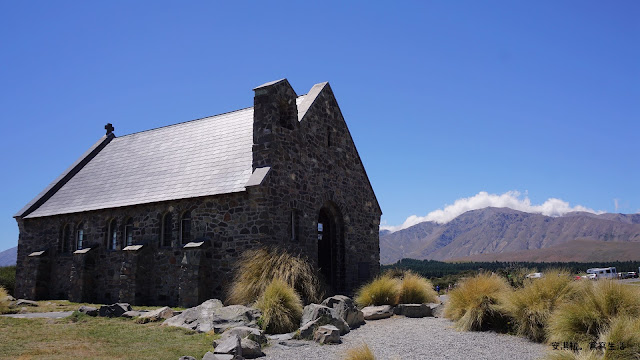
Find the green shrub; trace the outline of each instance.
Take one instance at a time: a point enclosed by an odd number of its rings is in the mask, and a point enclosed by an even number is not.
[[[638,288],[610,280],[600,280],[595,282],[587,281],[574,282],[577,291],[574,300],[560,305],[554,312],[549,320],[548,333],[549,341],[556,342],[572,341],[587,344],[598,339],[599,334],[608,328],[613,318],[618,315],[635,317],[640,316],[640,292]]]
[[[285,281],[276,278],[272,280],[254,306],[262,311],[261,326],[265,332],[272,334],[292,332],[298,328],[302,315],[303,309],[301,300],[292,287],[288,285]]]
[[[344,360],[375,360],[375,357],[373,353],[366,343],[359,346],[347,350]]]
[[[453,290],[449,292],[449,300],[445,306],[444,313],[446,317],[456,322],[456,326],[461,330],[484,330],[488,329],[501,330],[505,330],[507,325],[507,319],[501,308],[501,304],[510,291],[512,291],[505,279],[494,274],[481,273],[473,277],[464,280]]]
[[[434,289],[432,283],[428,280],[421,276],[410,272],[406,272],[403,277],[400,284],[399,303],[409,303],[413,304],[426,303],[439,303],[438,295]]]
[[[9,308],[10,302],[8,298],[8,294],[6,290],[2,287],[0,287],[0,314],[3,314],[9,311]]]
[[[274,278],[282,280],[295,289],[306,303],[320,303],[324,296],[324,286],[319,279],[318,272],[304,257],[294,256],[284,250],[277,248],[271,249],[262,248],[254,250],[248,250],[243,254],[236,265],[232,284],[228,292],[227,303],[248,305],[254,303],[263,293]]]
[[[374,305],[374,306],[385,305],[390,305],[394,306],[398,304],[400,287],[399,280],[386,274],[383,274],[375,279],[371,282],[361,287],[356,293],[355,302],[362,307]]]
[[[5,288],[6,291],[11,295],[15,294],[16,272],[16,266],[7,266],[5,267],[0,267],[0,286]]]
[[[537,279],[532,279],[524,281],[524,286],[510,293],[505,299],[503,306],[503,311],[512,318],[515,324],[515,329],[518,335],[528,338],[531,340],[541,342],[546,340],[546,327],[549,319],[552,313],[559,304],[568,299],[576,292],[575,287],[571,286],[573,281],[568,271],[555,269],[546,271],[544,277]]]

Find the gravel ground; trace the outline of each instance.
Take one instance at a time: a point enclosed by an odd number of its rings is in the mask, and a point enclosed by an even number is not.
[[[537,359],[544,356],[549,347],[514,336],[487,332],[460,332],[454,329],[452,321],[442,318],[407,318],[400,315],[386,319],[371,321],[343,336],[341,345],[322,345],[309,341],[297,341],[291,340],[279,343],[272,340],[272,345],[263,349],[268,359],[291,360],[342,359],[347,349],[367,343],[378,360],[446,359],[491,359],[520,360]]]

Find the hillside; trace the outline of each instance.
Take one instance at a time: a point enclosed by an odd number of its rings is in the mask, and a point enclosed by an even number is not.
[[[17,247],[14,247],[1,252],[0,253],[0,267],[16,265],[17,253]]]
[[[538,214],[526,213],[506,208],[485,208],[464,213],[448,223],[444,224],[425,222],[397,232],[381,234],[380,238],[381,254],[381,262],[385,264],[392,263],[402,258],[445,260],[466,258],[483,254],[506,254],[494,257],[511,262],[510,256],[516,256],[521,260],[542,259],[553,254],[561,261],[573,260],[577,261],[598,260],[592,258],[599,256],[595,251],[607,251],[608,257],[632,260],[640,259],[636,246],[640,246],[640,214],[596,214],[577,212],[560,217],[550,217]],[[531,250],[546,249],[569,243],[576,240],[583,241],[578,244],[557,248],[563,251],[554,254],[553,251],[527,253]],[[571,251],[572,247],[579,247],[592,250]],[[601,244],[611,243],[615,245],[603,246]],[[618,243],[632,243],[623,245]]]

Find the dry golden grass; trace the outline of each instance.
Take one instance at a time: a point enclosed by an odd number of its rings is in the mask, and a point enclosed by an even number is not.
[[[263,248],[254,250],[245,251],[237,263],[233,281],[227,295],[227,304],[238,304],[249,305],[255,302],[262,294],[274,278],[282,280],[295,289],[305,303],[319,303],[323,300],[324,292],[324,287],[320,280],[316,269],[303,257],[294,256],[279,248],[272,249]]]
[[[361,345],[347,350],[344,360],[375,360],[375,357],[373,353],[366,343],[364,343]]]
[[[548,338],[550,342],[556,341],[560,342],[571,341],[582,343],[587,343],[597,340],[601,332],[605,332],[614,317],[619,316],[626,316],[635,317],[640,316],[640,289],[622,284],[617,281],[607,280],[587,281],[573,282],[577,292],[572,301],[561,304],[554,312],[549,320],[548,333]]]
[[[145,325],[136,324],[128,319],[116,318],[96,318],[77,314],[69,318],[57,320],[49,319],[19,319],[0,317],[0,359],[37,359],[66,360],[94,359],[99,360],[125,359],[174,360],[186,354],[201,359],[207,351],[212,351],[213,335],[200,334],[180,328],[163,326],[158,323],[152,323]]]
[[[6,290],[2,287],[0,287],[0,314],[2,314],[8,312],[10,303],[8,298],[8,294]]]
[[[403,277],[400,284],[399,303],[411,304],[422,303],[434,303],[439,302],[438,294],[435,291],[431,282],[425,278],[412,272],[406,272]]]
[[[449,300],[445,306],[444,313],[446,317],[456,322],[457,328],[461,330],[484,330],[489,329],[502,330],[506,323],[506,319],[504,314],[501,309],[501,305],[504,300],[512,290],[505,279],[494,274],[481,273],[471,278],[464,279],[454,290],[449,292]]]
[[[510,293],[505,299],[502,308],[514,321],[517,334],[535,341],[541,342],[546,340],[546,328],[549,318],[556,307],[564,301],[569,300],[576,290],[572,283],[573,282],[568,271],[559,269],[546,270],[544,277],[537,279],[532,279],[524,281],[524,286]]]
[[[640,319],[627,316],[619,316],[612,319],[607,329],[600,334],[598,342],[608,344],[614,344],[614,349],[605,348],[603,353],[605,359],[609,360],[640,359]],[[624,348],[620,350],[620,344],[624,344]]]
[[[272,280],[254,306],[262,311],[262,328],[268,333],[272,334],[287,333],[296,330],[299,326],[303,311],[302,302],[292,287],[282,280],[276,278]]]
[[[575,352],[567,350],[553,350],[555,351],[550,351],[544,359],[549,360],[602,360],[602,356],[599,352],[595,351],[590,351],[582,350],[584,351]]]
[[[362,307],[374,305],[374,306],[385,305],[390,305],[394,306],[398,304],[400,287],[399,280],[390,276],[387,274],[383,274],[375,279],[371,282],[361,287],[356,293],[355,302]]]

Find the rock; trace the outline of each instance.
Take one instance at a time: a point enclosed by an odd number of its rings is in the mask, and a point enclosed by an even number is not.
[[[245,326],[258,328],[256,321],[261,315],[260,310],[240,305],[233,305],[224,307],[220,301],[216,299],[212,299],[206,301],[199,306],[185,310],[181,314],[168,319],[162,324],[167,325],[181,327],[202,332],[207,332],[213,330],[218,334],[229,328],[239,326]]]
[[[229,329],[223,333],[220,339],[214,342],[214,347],[222,340],[229,336],[237,335],[242,339],[246,338],[258,343],[258,344],[262,345],[267,344],[268,340],[263,331],[259,329],[243,326],[237,326]]]
[[[183,356],[178,359],[180,360],[195,360],[197,359],[191,356]]]
[[[237,356],[225,354],[215,354],[211,352],[207,352],[204,356],[202,360],[240,360],[243,358]]]
[[[163,307],[152,311],[146,312],[140,315],[140,319],[144,319],[148,322],[152,322],[170,318],[173,317],[173,311],[171,308],[167,307]]]
[[[6,299],[10,302],[13,302],[17,300],[12,296],[11,295],[7,295]]]
[[[291,332],[293,333],[279,334],[271,335],[267,335],[268,340],[280,341],[284,341],[293,339],[295,336],[295,332]]]
[[[237,335],[228,336],[223,340],[219,342],[218,346],[215,347],[214,351],[214,355],[219,354],[226,354],[235,356],[241,358],[243,355],[242,350],[241,341],[240,337],[236,334]]]
[[[336,326],[340,331],[342,336],[350,331],[349,325],[340,317],[335,314],[331,309],[326,306],[315,304],[310,304],[304,307],[301,325],[303,328],[307,323],[314,322],[318,326],[330,324]],[[313,331],[308,338],[310,339],[313,335]]]
[[[130,304],[126,303],[116,303],[111,305],[104,305],[100,307],[99,312],[99,316],[104,317],[119,317],[126,312],[132,310]]]
[[[429,306],[431,310],[432,314],[432,316],[439,318],[445,317],[444,316],[444,305],[441,303],[428,303],[427,306]]]
[[[263,356],[265,356],[261,349],[261,345],[257,342],[244,337],[241,341],[241,346],[242,350],[241,353],[244,358],[251,359]]]
[[[15,304],[14,306],[18,307],[19,306],[28,306],[37,307],[39,306],[37,302],[35,301],[28,300],[22,299],[18,299]]]
[[[336,295],[325,299],[322,303],[322,305],[326,306],[334,312],[335,317],[342,318],[349,325],[350,329],[354,329],[365,323],[364,314],[356,306],[352,299],[343,295]]]
[[[120,317],[131,318],[138,317],[146,313],[146,312],[131,310],[129,311],[127,311],[121,315],[120,316]]]
[[[314,341],[315,341],[321,344],[329,344],[333,343],[336,344],[341,342],[340,337],[340,332],[338,328],[332,325],[325,325],[317,328],[314,334]]]
[[[362,309],[363,314],[365,320],[374,320],[388,318],[393,315],[393,308],[389,305],[384,305],[380,306],[369,306]]]
[[[414,318],[421,318],[429,316],[432,316],[432,312],[430,307],[426,304],[398,304],[394,309],[394,313],[398,315],[403,315],[407,317]]]
[[[81,306],[77,311],[93,317],[98,316],[98,309],[94,307],[86,306]]]

